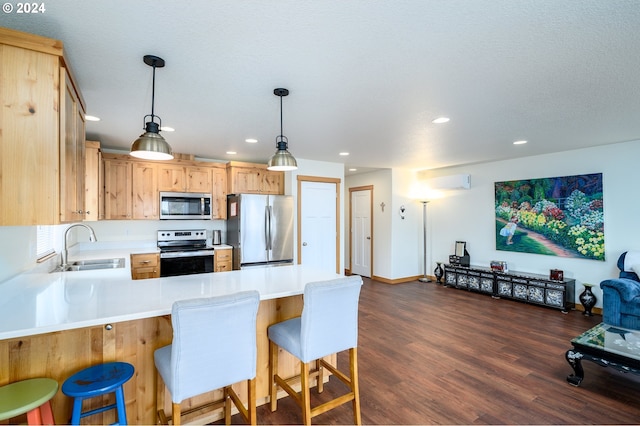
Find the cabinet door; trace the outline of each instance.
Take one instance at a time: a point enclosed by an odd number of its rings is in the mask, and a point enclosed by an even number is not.
[[[158,188],[159,191],[173,191],[178,192],[186,190],[186,177],[185,168],[180,165],[163,164],[159,165]]]
[[[284,194],[284,172],[281,172],[265,170],[262,171],[261,190],[262,193],[279,195]]]
[[[193,192],[212,193],[212,172],[211,168],[203,167],[186,167],[186,190],[189,192]]]
[[[95,141],[85,141],[85,220],[90,221],[96,221],[104,218],[104,194],[103,190],[104,182],[104,170],[100,148],[100,143]]]
[[[159,219],[159,196],[157,180],[157,164],[147,163],[133,162],[132,179],[133,207],[133,219]]]
[[[84,155],[85,125],[84,112],[65,68],[60,68],[61,86],[61,96],[60,127],[61,131],[60,140],[60,222],[71,222],[84,219]]]
[[[213,191],[212,206],[211,205],[213,219],[227,219],[227,179],[226,170],[223,168],[212,168]]]
[[[160,278],[160,267],[159,254],[155,253],[145,253],[141,254],[134,254],[130,255],[131,265],[132,280],[142,279],[155,278]]]
[[[132,163],[127,161],[113,160],[105,160],[104,170],[105,176],[105,219],[131,219],[132,215]]]
[[[261,187],[261,181],[262,177],[259,169],[249,168],[241,168],[237,167],[231,169],[231,188],[229,192],[238,194],[243,193],[260,193]]]
[[[0,44],[0,97],[2,104],[0,111],[0,192],[0,224],[9,226],[55,224],[59,222],[59,167],[58,163],[59,141],[60,69],[58,56]]]
[[[220,249],[215,251],[214,272],[221,272],[228,271],[232,270],[232,249]]]

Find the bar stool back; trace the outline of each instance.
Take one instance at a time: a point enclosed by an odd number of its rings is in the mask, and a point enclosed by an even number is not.
[[[156,368],[172,397],[172,420],[174,425],[180,424],[181,415],[201,410],[204,407],[195,407],[183,413],[180,404],[183,400],[217,389],[223,388],[223,399],[205,405],[211,409],[224,408],[226,424],[230,424],[232,400],[247,423],[256,424],[256,371],[257,357],[256,334],[256,322],[259,303],[259,291],[248,291],[224,296],[178,301],[172,305],[173,344],[156,350],[154,354]],[[246,380],[248,387],[247,407],[245,407],[231,385]],[[166,424],[167,420],[163,407],[158,406],[158,415],[161,423]],[[158,398],[159,405],[162,398]]]
[[[131,364],[122,362],[111,362],[92,366],[84,369],[71,376],[63,383],[62,392],[73,399],[71,425],[79,425],[82,418],[116,408],[118,420],[116,424],[127,425],[127,420],[123,386],[133,375],[135,370]],[[83,412],[82,408],[84,400],[111,393],[115,393],[115,403]]]
[[[8,384],[0,387],[0,421],[10,419],[27,413],[27,421],[29,425],[51,425],[55,424],[50,401],[58,391],[58,382],[49,378],[34,378]]]
[[[302,408],[304,424],[311,424],[311,418],[345,403],[351,401],[353,406],[354,424],[361,425],[357,362],[358,304],[362,280],[360,276],[351,276],[332,280],[310,283],[305,286],[302,315],[273,325],[268,328],[268,335],[270,342],[270,365],[271,387],[270,391],[271,411],[277,411],[277,385],[285,390]],[[310,406],[309,379],[316,376],[319,393],[323,391],[323,368],[326,368],[349,387],[349,393],[312,408]],[[284,379],[278,375],[278,347],[282,348],[300,360],[300,375],[289,379]],[[348,376],[321,358],[349,349],[350,376]],[[302,383],[300,395],[291,387],[291,383],[298,380]],[[315,361],[315,371],[310,370],[311,361]]]

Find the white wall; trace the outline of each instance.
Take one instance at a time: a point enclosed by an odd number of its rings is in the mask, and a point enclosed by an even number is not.
[[[617,259],[622,252],[633,249],[640,250],[640,222],[635,217],[640,207],[635,175],[637,164],[640,157],[640,140],[585,149],[470,166],[464,166],[419,173],[419,179],[465,173],[471,174],[471,189],[451,191],[448,196],[429,203],[430,238],[428,253],[429,267],[432,272],[436,261],[446,262],[453,249],[456,240],[466,241],[472,264],[487,266],[491,260],[507,260],[510,269],[547,275],[550,269],[562,269],[565,277],[576,279],[576,298],[583,289],[582,282],[598,284],[605,279],[618,276]],[[603,185],[605,228],[605,262],[600,261],[501,251],[495,250],[494,199],[494,183],[501,181],[586,174],[603,172]],[[593,290],[598,298],[597,306],[602,307],[602,296],[598,285]]]

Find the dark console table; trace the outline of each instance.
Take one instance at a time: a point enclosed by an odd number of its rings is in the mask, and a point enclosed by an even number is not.
[[[497,272],[488,268],[471,266],[467,267],[455,265],[444,265],[444,285],[490,295],[496,298],[505,298],[544,306],[559,309],[564,313],[575,307],[575,279],[565,279],[561,281],[551,280],[547,276],[514,271],[506,272]]]

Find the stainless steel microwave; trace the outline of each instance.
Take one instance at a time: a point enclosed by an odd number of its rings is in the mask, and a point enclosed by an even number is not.
[[[160,219],[184,220],[203,219],[212,219],[211,203],[212,199],[212,194],[208,193],[167,192],[160,192]]]

